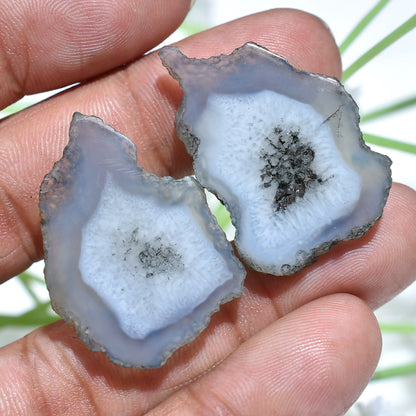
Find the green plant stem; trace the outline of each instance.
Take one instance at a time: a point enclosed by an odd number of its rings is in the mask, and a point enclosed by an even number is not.
[[[191,36],[192,35],[203,31],[207,29],[208,27],[209,26],[194,24],[190,23],[186,21],[178,28],[187,36]]]
[[[216,218],[218,223],[223,230],[231,223],[231,220],[230,215],[228,211],[225,207],[224,205],[220,204],[214,209],[214,214]]]
[[[412,97],[393,104],[386,106],[370,112],[361,116],[361,122],[365,122],[391,114],[391,113],[396,112],[411,106],[416,105],[416,96]]]
[[[38,297],[31,287],[30,288],[30,283],[19,277],[19,279],[24,287],[27,293],[32,299],[36,304],[40,304],[40,301]]]
[[[416,362],[412,362],[412,363],[407,364],[384,369],[377,370],[373,376],[372,380],[379,380],[389,378],[416,374]]]
[[[384,38],[349,66],[343,73],[343,83],[347,80],[356,72],[376,56],[411,30],[416,26],[416,14],[415,14],[391,33]]]
[[[34,282],[44,285],[45,283],[44,279],[41,278],[31,273],[26,270],[26,271],[23,272],[19,274],[19,278],[20,277],[24,279],[29,279],[33,281]]]
[[[30,296],[35,303],[36,305],[40,305],[42,303],[36,293],[32,288],[33,283],[39,283],[39,282],[35,277],[35,276],[30,273],[26,271],[17,276],[20,281],[24,287],[29,296]],[[44,284],[43,280],[41,283]]]
[[[0,115],[5,117],[11,115],[31,106],[36,102],[28,102],[16,101],[18,102],[14,103],[0,111]]]
[[[412,335],[416,334],[416,324],[410,323],[396,323],[392,324],[384,323],[380,323],[380,328],[382,332],[386,332],[399,334],[406,335]]]
[[[50,309],[50,302],[45,302],[38,305],[34,308],[27,312],[17,316],[0,315],[0,327],[13,326],[42,326],[56,321],[60,318],[52,313]]]
[[[353,29],[339,47],[340,53],[342,54],[362,32],[373,20],[378,14],[387,4],[391,0],[380,0],[363,18]]]
[[[375,135],[367,133],[363,133],[363,137],[366,142],[384,147],[402,151],[407,153],[416,154],[416,145],[396,140]]]

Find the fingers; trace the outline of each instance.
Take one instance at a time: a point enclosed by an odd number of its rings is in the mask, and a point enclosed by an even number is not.
[[[254,291],[260,290],[274,300],[274,304],[278,309],[278,316],[284,315],[303,304],[321,296],[333,293],[347,292],[355,295],[366,301],[371,307],[376,308],[389,300],[413,282],[416,276],[416,192],[412,189],[400,184],[393,184],[385,209],[381,218],[367,234],[359,239],[339,243],[326,254],[320,257],[317,263],[295,275],[284,279],[279,279],[254,273],[246,280],[246,285]]]
[[[182,143],[177,139],[174,129],[174,118],[181,96],[180,88],[163,67],[157,55],[153,54],[145,57],[125,68],[67,92],[3,121],[0,125],[0,215],[0,279],[5,279],[17,273],[42,256],[39,222],[38,201],[39,186],[45,174],[51,169],[54,162],[61,157],[63,148],[68,140],[69,122],[74,111],[97,115],[132,139],[138,145],[138,163],[155,174],[180,176],[190,171],[191,162]],[[288,58],[299,67],[313,71],[339,75],[340,65],[338,50],[330,33],[319,19],[301,12],[290,10],[276,10],[244,18],[185,40],[180,46],[186,53],[194,56],[211,55],[228,52],[250,40],[258,42]]]
[[[51,2],[46,0],[28,0],[17,2],[10,0],[0,2],[0,68],[2,75],[2,82],[0,86],[0,104],[1,108],[17,100],[23,95],[59,87],[83,80],[118,66],[139,56],[156,45],[176,29],[189,10],[190,0],[183,0],[168,2],[161,0],[132,0],[87,2],[80,0],[60,0]]]
[[[230,53],[237,47],[248,41],[253,41],[284,57],[295,67],[311,72],[320,73],[339,78],[342,74],[340,57],[338,48],[326,24],[316,17],[298,10],[286,9],[279,9],[253,15],[249,19],[243,18],[214,28],[205,32],[203,36],[193,36],[181,42],[180,48],[187,56],[204,57],[209,57],[215,54],[224,53]],[[253,31],[254,27],[258,29]]]
[[[320,415],[341,415],[353,404],[372,376],[380,354],[381,340],[376,320],[366,306],[356,298],[344,295],[334,295],[308,304],[270,325],[243,344],[223,362],[202,378],[184,387],[148,414],[153,415],[233,414],[238,415]]]
[[[41,256],[41,243],[37,202],[39,185],[44,175],[60,155],[67,138],[68,122],[73,111],[97,114],[133,139],[138,145],[138,160],[144,167],[158,174],[181,175],[189,164],[182,145],[174,136],[173,121],[180,96],[178,86],[166,73],[157,56],[153,55],[144,58],[128,68],[71,91],[5,121],[0,127],[0,191],[0,235],[5,237],[0,241],[0,272],[3,279],[15,274]],[[381,222],[364,238],[336,246],[314,266],[294,277],[283,279],[249,277],[246,284],[255,291],[263,291],[267,302],[272,299],[271,310],[277,304],[281,315],[322,294],[340,291],[355,293],[377,306],[409,284],[415,266],[414,245],[415,192],[407,188],[394,186]],[[336,74],[339,68],[338,53],[332,38],[320,21],[313,17],[299,12],[284,10],[259,14],[228,24],[228,30],[234,35],[230,41],[224,37],[226,25],[183,41],[181,48],[191,55],[218,54],[218,39],[223,39],[221,47],[230,50],[250,39],[257,41],[287,57],[305,69]],[[296,56],[294,42],[297,37],[295,30],[298,30],[302,53]],[[325,38],[328,48],[321,47],[319,55],[311,52],[315,44],[324,43]],[[311,37],[305,39],[305,33],[312,33]],[[288,32],[290,40],[285,41]]]
[[[207,371],[228,356],[237,346],[263,328],[265,329],[229,358],[240,358],[227,367],[226,381],[229,370],[241,366],[245,373],[262,367],[260,361],[273,359],[273,354],[265,354],[259,361],[257,346],[263,344],[276,352],[279,348],[287,352],[267,368],[288,371],[290,360],[295,360],[294,368],[298,371],[292,392],[279,385],[290,410],[305,378],[306,369],[317,370],[306,359],[305,351],[312,351],[312,356],[322,364],[326,355],[332,364],[321,373],[322,385],[328,390],[327,379],[336,387],[333,400],[338,396],[341,374],[347,375],[360,388],[375,366],[370,357],[356,363],[362,372],[359,379],[347,371],[354,365],[348,353],[362,355],[358,339],[364,339],[369,343],[368,351],[378,354],[378,342],[371,316],[359,301],[345,300],[345,307],[335,300],[327,307],[319,301],[303,306],[298,313],[288,314],[295,305],[297,292],[305,304],[307,296],[316,297],[318,289],[334,279],[333,287],[349,289],[348,281],[361,296],[367,296],[366,281],[361,292],[360,272],[372,280],[368,288],[385,295],[382,285],[392,285],[386,273],[377,280],[370,270],[357,266],[350,271],[336,266],[349,254],[343,246],[334,257],[327,255],[317,266],[323,273],[324,280],[310,268],[298,277],[280,279],[261,276],[249,278],[245,296],[223,307],[207,330],[193,343],[179,350],[162,369],[146,371],[125,370],[111,364],[100,354],[93,354],[87,351],[68,326],[59,323],[35,332],[23,340],[4,348],[0,353],[0,406],[14,406],[19,410],[34,404],[46,413],[57,414],[64,408],[64,414],[90,414],[95,409],[114,409],[115,414],[136,414],[157,405],[182,385]],[[59,157],[67,140],[68,122],[73,111],[96,114],[132,138],[139,146],[139,162],[151,171],[162,174],[182,175],[189,166],[183,147],[174,135],[173,122],[180,95],[177,84],[170,79],[155,55],[150,55],[125,68],[82,86],[5,121],[0,128],[0,272],[4,277],[12,275],[41,255],[37,195],[41,179]],[[335,75],[340,73],[339,56],[333,40],[325,27],[315,18],[298,12],[285,10],[268,12],[247,18],[194,37],[184,42],[181,47],[185,53],[196,56],[206,56],[230,51],[248,40],[253,40],[281,54],[303,69]],[[405,244],[395,236],[391,239],[387,232],[395,226],[394,234],[404,232],[403,239],[409,237],[413,222],[396,216],[395,208],[403,215],[414,214],[415,194],[403,187],[395,187],[383,227],[379,226],[361,243],[350,247],[358,253],[367,250],[366,259],[382,248],[385,240],[402,259],[414,252],[414,239]],[[413,263],[408,260],[408,270],[400,269],[390,293],[409,281],[408,273]],[[351,336],[338,337],[330,328],[344,326],[347,334],[353,330],[352,318],[361,324]],[[314,385],[306,397],[311,405],[319,400],[319,386]],[[350,396],[349,400],[339,402],[344,409],[357,393],[349,384],[342,386]],[[282,314],[287,316],[281,321],[287,326],[266,326]],[[269,371],[267,385],[274,386],[273,371]],[[271,386],[272,404],[276,403],[275,394],[280,390]],[[242,374],[234,372],[240,377],[234,382],[243,389]],[[289,352],[288,345],[298,346],[297,354]],[[318,314],[316,321],[322,326],[312,327],[314,313]],[[394,258],[387,270],[397,270]],[[299,287],[289,284],[289,279],[297,279]],[[340,346],[343,342],[348,348],[341,355]],[[221,403],[228,404],[227,397],[219,396]],[[331,270],[343,273],[341,277],[332,275]],[[265,341],[276,332],[281,336]],[[301,326],[300,332],[294,331],[295,324]],[[341,364],[344,360],[351,365],[344,368]],[[378,299],[376,293],[368,298]],[[329,368],[337,369],[333,375]],[[254,383],[247,388],[254,389]]]
[[[383,218],[373,231],[363,241],[361,248],[357,242],[350,242],[352,254],[341,247],[332,258],[330,253],[319,262],[316,269],[310,268],[297,276],[279,278],[253,275],[249,277],[242,297],[222,306],[220,311],[214,315],[208,328],[193,342],[176,351],[163,368],[156,370],[125,370],[111,364],[101,354],[89,352],[68,326],[59,323],[36,331],[24,339],[4,348],[0,354],[0,389],[13,389],[13,383],[20,386],[23,403],[33,402],[40,392],[32,389],[34,382],[42,387],[42,397],[50,397],[56,404],[75,401],[78,410],[83,406],[135,406],[133,414],[144,411],[170,397],[176,391],[207,373],[217,374],[232,357],[235,349],[251,354],[247,359],[240,358],[230,366],[232,376],[220,375],[230,384],[232,379],[238,388],[225,398],[217,389],[207,396],[208,391],[219,382],[220,377],[206,385],[194,389],[190,387],[169,403],[175,408],[191,396],[199,398],[191,406],[207,406],[217,400],[217,406],[232,406],[233,400],[241,401],[238,391],[244,391],[246,398],[264,396],[255,392],[256,384],[263,392],[268,385],[272,391],[271,405],[278,406],[279,396],[289,403],[287,414],[310,414],[292,411],[298,404],[294,399],[306,396],[308,407],[319,409],[321,399],[337,402],[343,410],[353,401],[370,376],[378,356],[378,333],[372,316],[359,300],[353,296],[341,295],[308,301],[328,292],[355,291],[373,305],[383,301],[414,275],[414,260],[405,259],[415,253],[407,247],[415,243],[411,228],[416,206],[415,193],[404,186],[396,185]],[[322,364],[326,359],[330,360],[324,371],[333,369],[335,373],[320,375],[317,383],[304,390],[307,371],[318,372],[313,363]],[[273,388],[276,379],[262,380],[258,378],[262,373],[282,377],[283,381]],[[63,392],[59,391],[52,375],[56,371],[65,382]],[[248,374],[255,378],[246,386],[238,384]],[[398,234],[403,241],[391,242],[390,237]],[[284,373],[293,367],[294,372],[304,369],[304,373]],[[408,265],[395,271],[401,261]],[[282,388],[287,385],[294,388],[288,392]],[[396,223],[396,215],[406,219]],[[346,394],[344,402],[340,397],[342,390]],[[287,382],[294,375],[296,383]],[[305,357],[311,357],[311,362],[303,361]],[[339,348],[345,345],[344,356]],[[272,353],[262,355],[266,348]],[[326,348],[337,354],[331,356]],[[281,348],[287,352],[277,355]],[[8,386],[2,388],[1,379]],[[250,402],[243,405],[250,410]],[[356,261],[347,256],[358,256]],[[309,374],[308,380],[317,380]],[[204,392],[207,401],[199,395]],[[256,374],[254,364],[260,368]],[[334,396],[324,396],[326,391]],[[120,395],[123,399],[122,405],[118,399]],[[321,361],[316,358],[322,352]],[[272,361],[274,353],[278,361]],[[262,367],[259,358],[266,363]],[[328,339],[319,338],[324,334]]]
[[[4,348],[0,353],[0,410],[2,414],[24,414],[27,409],[40,414],[69,415],[110,414],[139,415],[159,405],[151,414],[236,414],[240,415],[269,414],[290,415],[294,414],[323,415],[342,414],[352,403],[367,383],[373,372],[380,353],[380,338],[378,326],[372,314],[362,301],[347,295],[334,295],[308,304],[266,327],[246,342],[235,340],[226,354],[222,351],[225,337],[217,337],[215,332],[208,338],[197,348],[176,353],[164,368],[156,370],[144,370],[123,369],[108,362],[101,354],[88,352],[68,327],[58,323],[35,332],[18,342]],[[199,367],[192,358],[195,354],[199,355]],[[223,335],[227,333],[222,325]]]

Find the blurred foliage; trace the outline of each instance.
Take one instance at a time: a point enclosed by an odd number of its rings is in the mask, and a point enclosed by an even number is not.
[[[0,328],[11,327],[39,327],[60,319],[52,310],[49,302],[40,300],[36,290],[36,286],[45,285],[44,280],[27,271],[14,278],[20,280],[25,290],[32,300],[34,304],[33,308],[18,316],[6,315],[0,315]],[[348,79],[380,53],[402,37],[416,26],[416,14],[409,19],[371,48],[347,68],[343,74],[343,82]],[[359,36],[390,0],[380,0],[376,4],[352,30],[340,47],[340,51],[344,52]],[[361,119],[362,124],[374,119],[384,117],[409,107],[416,105],[416,97],[414,96],[400,102],[391,104],[363,115]],[[410,153],[416,154],[416,146],[399,140],[382,137],[367,133],[363,133],[363,137],[367,142]],[[374,380],[416,373],[416,363],[407,364],[386,369],[378,369],[374,376]],[[380,324],[382,331],[416,336],[416,324],[399,322],[391,324]],[[230,215],[224,206],[218,202],[213,208],[213,212],[222,228],[225,229],[231,224]],[[208,28],[200,25],[196,25],[191,22],[185,21],[179,30],[186,36],[190,36]],[[0,116],[4,117],[22,110],[35,103],[19,101],[0,112]]]

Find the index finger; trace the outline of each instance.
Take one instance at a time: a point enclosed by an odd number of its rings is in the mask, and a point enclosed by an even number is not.
[[[81,81],[116,67],[141,55],[159,43],[176,29],[190,8],[190,0],[177,0],[168,2],[161,0],[107,0],[87,2],[80,0],[27,0],[18,2],[14,1],[0,1],[0,69],[2,76],[0,87],[0,108],[12,103],[24,95],[57,88]]]

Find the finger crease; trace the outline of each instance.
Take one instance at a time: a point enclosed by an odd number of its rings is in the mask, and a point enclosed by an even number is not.
[[[29,62],[27,50],[26,48],[24,53],[20,49],[18,53],[19,59],[18,61],[24,75],[23,77],[17,75],[17,71],[15,71],[15,66],[12,58],[16,58],[17,51],[6,43],[4,36],[0,36],[0,67],[3,77],[1,84],[5,90],[1,92],[0,97],[7,100],[3,105],[4,106],[11,104],[21,98],[25,93],[26,86],[29,69]],[[24,33],[19,33],[19,36],[27,37]],[[22,44],[27,44],[23,39]],[[3,78],[7,77],[7,81]]]
[[[274,313],[274,318],[277,319],[281,318],[284,314],[278,304],[278,301],[279,297],[273,292],[275,291],[270,290],[268,286],[268,281],[265,279],[279,279],[279,277],[260,277],[258,280],[257,284],[261,287],[264,293],[265,297],[266,297],[270,300],[270,304],[273,309]],[[276,282],[273,282],[274,285],[276,285]]]
[[[194,377],[186,381],[179,384],[177,384],[167,389],[164,390],[167,392],[171,392],[176,391],[184,387],[186,387],[203,377],[212,371],[220,365],[226,358],[226,357],[220,360],[219,360],[213,364],[201,373]]]
[[[19,205],[15,198],[0,185],[0,207],[6,212],[2,214],[4,225],[0,223],[0,226],[6,227],[6,233],[9,232],[7,228],[10,227],[17,237],[19,244],[10,250],[6,255],[2,255],[0,259],[2,262],[6,257],[10,258],[10,256],[14,254],[21,248],[29,262],[33,262],[37,260],[37,253],[36,246],[33,240],[31,231],[32,225],[28,216],[19,213],[24,211]]]

